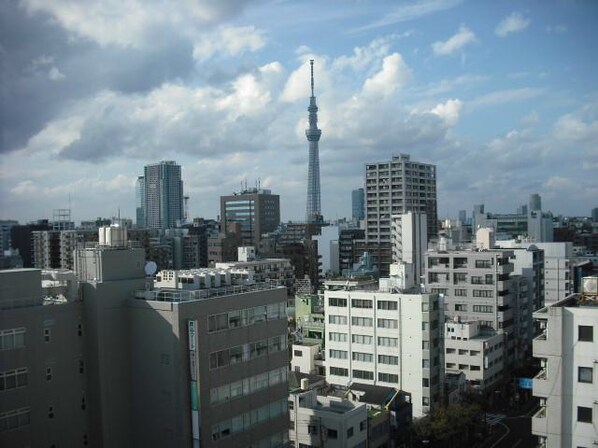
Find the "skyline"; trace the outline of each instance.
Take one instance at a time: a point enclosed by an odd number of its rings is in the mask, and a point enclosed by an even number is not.
[[[363,186],[364,163],[387,160],[400,152],[438,167],[438,214],[455,217],[461,208],[471,213],[474,204],[484,203],[491,212],[512,212],[534,192],[543,196],[543,209],[566,215],[588,215],[598,196],[598,97],[595,85],[596,61],[591,46],[598,33],[593,27],[598,14],[598,6],[589,2],[471,2],[452,0],[405,2],[257,2],[236,1],[183,3],[174,10],[149,1],[141,10],[132,1],[96,2],[93,10],[65,1],[24,0],[1,5],[2,84],[0,191],[1,219],[30,220],[52,216],[52,209],[71,207],[74,221],[112,215],[120,207],[123,216],[135,218],[135,181],[142,166],[172,159],[182,166],[190,216],[217,217],[220,197],[238,190],[241,182],[256,183],[281,196],[281,219],[303,220],[308,160],[304,131],[308,126],[305,107],[309,98],[309,59],[314,59],[318,86],[322,212],[325,219],[351,216],[351,191]]]

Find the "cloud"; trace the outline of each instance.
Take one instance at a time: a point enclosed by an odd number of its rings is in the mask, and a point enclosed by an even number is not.
[[[544,90],[540,88],[518,88],[516,89],[509,89],[488,93],[480,96],[468,102],[468,109],[474,109],[479,107],[502,104],[526,100],[540,95]]]
[[[196,43],[193,52],[193,57],[197,60],[205,60],[215,55],[236,56],[245,51],[249,51],[254,52],[262,48],[265,44],[264,31],[257,29],[253,26],[238,27],[228,26],[221,26],[215,31],[208,34],[202,35]]]
[[[513,12],[512,14],[505,18],[499,23],[495,29],[495,34],[500,37],[503,38],[512,33],[516,33],[522,31],[528,27],[530,23],[530,19],[525,19],[521,13],[517,12]]]
[[[444,121],[447,126],[452,126],[456,125],[459,119],[459,115],[462,108],[463,104],[459,99],[452,99],[445,102],[446,103],[441,103],[435,106],[430,112],[440,117]]]
[[[573,113],[567,114],[560,117],[556,122],[553,129],[553,135],[560,140],[581,141],[589,141],[598,142],[598,120],[592,120],[591,116],[585,116],[584,110]]]
[[[397,6],[394,10],[387,14],[381,19],[371,23],[365,26],[354,29],[355,32],[366,31],[372,29],[396,24],[414,20],[436,13],[451,9],[462,3],[462,0],[421,0]]]
[[[435,54],[443,56],[451,55],[461,50],[466,46],[477,41],[474,33],[465,26],[461,25],[457,33],[444,42],[438,41],[431,45]]]
[[[538,113],[534,110],[521,118],[521,123],[525,126],[533,126],[540,123],[540,118]]]
[[[385,57],[384,56],[382,69],[376,74],[365,81],[363,90],[366,95],[376,95],[386,96],[391,94],[397,89],[408,83],[412,76],[411,71],[399,53],[394,53]]]
[[[53,81],[57,81],[61,80],[65,78],[65,76],[56,66],[52,67],[48,73],[48,78]]]
[[[30,180],[26,180],[20,182],[10,190],[10,193],[16,195],[20,196],[25,195],[31,195],[36,194],[38,190],[34,183]]]
[[[160,37],[172,30],[188,35],[194,35],[199,25],[211,25],[241,13],[247,0],[222,0],[215,2],[207,0],[187,1],[178,2],[176,8],[167,2],[143,2],[142,6],[137,0],[107,0],[95,2],[91,5],[81,2],[75,2],[68,0],[54,0],[49,2],[44,0],[24,0],[20,3],[30,13],[44,13],[49,15],[65,29],[75,36],[93,41],[102,46],[115,45],[123,47],[142,47],[155,44]]]

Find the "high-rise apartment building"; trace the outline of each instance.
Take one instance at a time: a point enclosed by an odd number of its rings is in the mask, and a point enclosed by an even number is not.
[[[405,154],[398,154],[389,161],[374,163],[367,163],[365,167],[366,239],[362,248],[368,251],[382,274],[388,274],[388,267],[391,262],[391,248],[392,216],[402,214],[410,211],[427,214],[427,238],[436,237],[438,228],[437,217],[436,165],[411,161],[410,156]]]
[[[326,378],[329,383],[344,386],[356,383],[394,387],[412,394],[413,417],[421,417],[439,402],[443,372],[440,362],[440,318],[439,299],[437,294],[396,292],[394,287],[384,287],[379,290],[366,290],[354,289],[349,286],[334,287],[332,281],[325,291]]]
[[[389,161],[366,164],[365,171],[366,199],[366,239],[381,242],[391,242],[391,216],[405,213],[409,211],[425,213],[427,217],[428,238],[437,235],[437,210],[436,169],[435,165],[411,161],[409,155],[402,154],[395,156]]]
[[[221,231],[229,228],[229,223],[240,223],[242,244],[243,246],[257,246],[263,234],[272,232],[280,225],[280,199],[279,195],[272,194],[270,189],[264,189],[253,188],[244,190],[229,196],[221,196],[220,201],[220,205]]]
[[[162,162],[145,166],[143,180],[138,177],[137,184],[140,189],[142,184],[144,193],[139,199],[143,201],[143,210],[145,221],[145,226],[149,228],[163,229],[176,227],[184,220],[183,189],[183,183],[181,175],[181,166],[172,161],[162,161]]]
[[[359,188],[352,191],[352,219],[356,221],[363,220],[365,216],[365,196],[363,188]]]
[[[424,272],[424,254],[427,249],[427,218],[425,214],[416,212],[409,212],[399,215],[393,215],[391,219],[391,238],[393,257],[393,263],[402,263],[410,265],[408,274],[412,276],[413,284],[419,285],[422,281],[422,277]]]
[[[584,278],[585,286],[592,286],[580,294],[575,294],[535,312],[534,317],[542,329],[542,333],[533,340],[533,356],[540,361],[542,369],[533,379],[533,395],[540,398],[540,408],[532,417],[532,433],[539,437],[539,446],[548,448],[567,447],[590,447],[598,444],[598,325],[598,278]]]

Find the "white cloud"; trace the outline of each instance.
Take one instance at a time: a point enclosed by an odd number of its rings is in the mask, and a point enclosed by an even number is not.
[[[509,34],[518,32],[522,31],[528,27],[530,23],[529,19],[524,18],[522,14],[518,12],[513,12],[512,14],[505,18],[499,23],[495,29],[495,34],[500,37],[505,37]]]
[[[521,123],[525,126],[532,126],[540,123],[540,118],[538,113],[534,110],[521,118]]]
[[[65,76],[57,67],[53,66],[48,73],[48,78],[52,81],[57,81],[61,80],[65,78]]]
[[[399,53],[394,53],[384,58],[382,68],[379,72],[365,81],[363,90],[365,94],[379,96],[377,95],[386,96],[395,92],[398,88],[402,87],[409,82],[412,76],[411,71]]]
[[[560,190],[567,190],[572,189],[577,186],[578,186],[578,182],[571,179],[559,176],[551,177],[543,183],[543,187],[547,189]]]
[[[537,88],[520,88],[516,89],[509,89],[497,91],[482,95],[468,102],[468,109],[474,109],[478,107],[501,104],[512,102],[521,101],[535,97],[539,95],[543,92],[543,89]]]
[[[32,195],[36,194],[38,190],[34,183],[30,180],[26,180],[20,182],[9,191],[14,195],[23,196]]]
[[[465,26],[461,25],[457,33],[445,41],[438,41],[431,45],[435,54],[444,56],[452,54],[461,50],[466,46],[476,41],[476,37],[474,33]]]
[[[447,126],[452,126],[456,125],[459,119],[459,115],[462,108],[463,104],[459,99],[451,99],[443,103],[436,105],[430,112],[440,117],[444,121]]]
[[[253,26],[238,27],[228,26],[221,26],[216,31],[201,36],[196,43],[193,52],[194,59],[199,60],[204,60],[209,58],[216,54],[220,55],[235,56],[245,51],[249,51],[254,52],[262,48],[265,44],[264,31],[257,29]]]
[[[425,16],[454,8],[460,4],[463,0],[419,0],[398,6],[392,11],[379,20],[362,27],[355,29],[356,32],[369,30],[375,28],[392,25],[418,19]]]
[[[586,121],[582,111],[577,113],[566,114],[560,117],[555,124],[554,127],[553,133],[555,137],[562,140],[581,141],[598,141],[598,120],[592,122],[591,118]]]

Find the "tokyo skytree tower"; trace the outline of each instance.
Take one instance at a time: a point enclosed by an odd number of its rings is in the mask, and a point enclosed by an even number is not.
[[[322,221],[321,208],[320,176],[319,161],[319,142],[321,134],[321,130],[317,126],[317,116],[318,108],[316,104],[316,99],[314,95],[314,82],[313,67],[314,59],[310,60],[311,70],[311,92],[310,103],[308,108],[309,116],[309,127],[306,131],[306,136],[309,143],[309,158],[308,173],[307,196],[307,208],[306,219],[308,223],[318,222]]]

